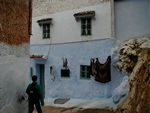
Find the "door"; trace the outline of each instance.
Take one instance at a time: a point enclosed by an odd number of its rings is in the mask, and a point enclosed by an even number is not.
[[[44,64],[37,64],[36,68],[37,66],[37,75],[39,79],[38,78],[38,82],[41,86],[42,91],[43,93],[43,97],[45,97],[45,76],[44,78],[45,73],[44,72],[45,68]]]

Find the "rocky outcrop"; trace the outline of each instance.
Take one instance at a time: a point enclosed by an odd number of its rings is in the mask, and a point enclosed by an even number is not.
[[[141,38],[139,39],[132,39],[124,43],[122,48],[121,48],[119,52],[120,54],[120,59],[117,65],[120,70],[128,74],[129,78],[128,77],[129,85],[129,91],[128,95],[121,105],[120,104],[116,110],[115,109],[116,113],[150,113],[150,47],[149,38]]]
[[[143,50],[140,46],[145,43],[148,42],[149,38],[142,38],[138,39],[132,39],[124,43],[120,50],[119,49],[120,58],[118,64],[117,62],[117,66],[120,70],[121,71],[129,75],[133,72],[133,70],[137,63],[140,56],[140,54]]]

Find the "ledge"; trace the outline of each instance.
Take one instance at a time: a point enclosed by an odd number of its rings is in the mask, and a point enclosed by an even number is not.
[[[86,17],[95,17],[95,11],[82,11],[84,12],[79,12],[74,14],[73,16],[77,19],[83,18]]]
[[[41,25],[45,23],[51,23],[52,19],[53,18],[47,18],[39,20],[36,22],[40,24],[38,25]]]

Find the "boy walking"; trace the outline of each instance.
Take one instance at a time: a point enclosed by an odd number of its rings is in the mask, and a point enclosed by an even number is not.
[[[43,95],[41,90],[41,86],[37,83],[37,76],[35,75],[32,76],[32,81],[34,81],[30,84],[29,84],[26,90],[26,92],[28,95],[29,106],[28,109],[28,113],[33,113],[34,107],[35,104],[36,108],[36,109],[38,113],[42,113],[41,107],[40,104],[40,100],[41,102],[42,107],[44,104]]]

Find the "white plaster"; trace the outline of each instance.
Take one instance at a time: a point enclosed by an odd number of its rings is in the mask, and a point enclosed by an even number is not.
[[[122,97],[123,97],[128,93],[129,89],[128,76],[125,76],[122,81],[120,85],[116,88],[115,88],[113,92],[112,97],[114,103],[118,103]]]
[[[118,39],[122,42],[127,40],[131,38],[144,36],[145,35],[150,34],[150,12],[149,8],[150,4],[149,0],[118,0],[120,1],[115,1],[115,27],[116,35],[117,39]]]
[[[150,48],[150,40],[147,41],[140,46],[140,48]]]
[[[75,109],[74,110],[82,108],[103,108],[107,106],[111,107],[115,107],[116,106],[113,102],[111,98],[101,98],[87,99],[72,98],[71,97],[69,101],[68,101],[64,104],[54,104],[54,102],[56,98],[49,98],[45,100],[45,104],[47,105],[61,107],[78,107]]]
[[[33,34],[31,38],[31,45],[38,44],[46,44],[53,43],[51,44],[60,43],[64,43],[82,41],[86,41],[90,40],[103,39],[111,37],[111,24],[111,6],[110,2],[105,2],[95,6],[91,6],[84,8],[77,9],[68,11],[61,12],[53,14],[45,15],[38,17],[33,18],[33,20],[32,24],[33,28],[32,27]],[[76,21],[73,15],[78,12],[83,11],[88,11],[90,10],[94,10],[96,14],[95,17],[96,18],[92,20],[92,35],[90,36],[81,36],[81,25],[80,21]],[[51,38],[49,39],[42,39],[42,29],[37,22],[37,20],[39,20],[43,18],[53,18],[52,24],[50,30],[51,28]]]
[[[111,61],[114,66],[115,66],[117,62],[119,59],[118,46],[115,46],[115,47],[111,49],[111,54],[112,60]]]
[[[0,46],[0,56],[11,55],[16,55],[17,57],[24,56],[29,56],[29,45],[30,47],[29,43],[25,43],[20,45],[9,45],[5,43],[2,43],[1,41]]]
[[[0,56],[0,74],[1,72],[0,79],[0,113],[27,113],[27,96],[25,92],[26,87],[29,82],[29,57],[17,57],[13,55],[9,55],[5,56]],[[23,99],[22,100],[22,95],[25,98]],[[17,100],[21,99],[20,100],[20,101]]]

